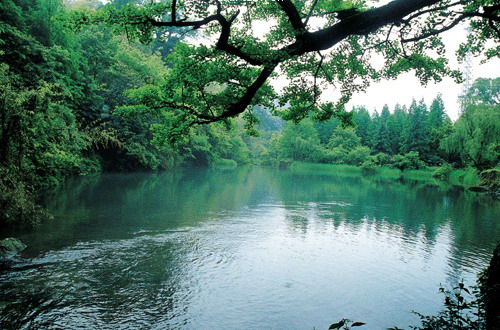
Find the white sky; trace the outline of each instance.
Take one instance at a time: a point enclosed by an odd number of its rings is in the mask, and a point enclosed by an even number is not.
[[[399,76],[397,80],[384,81],[374,84],[364,93],[355,94],[347,106],[347,110],[356,105],[364,105],[372,113],[375,109],[380,112],[383,106],[387,103],[391,112],[397,103],[408,106],[411,104],[413,97],[418,101],[423,97],[428,107],[439,92],[442,94],[446,112],[452,120],[458,119],[459,113],[459,108],[458,97],[461,93],[462,89],[462,85],[457,84],[450,78],[445,78],[441,83],[430,83],[426,86],[422,86],[413,73],[408,73]],[[466,34],[464,27],[457,26],[453,29],[443,34],[442,36],[447,48],[447,56],[450,60],[450,66],[454,69],[458,69],[462,70],[463,65],[457,63],[455,56],[455,51],[458,47],[461,41],[465,40]],[[485,64],[480,65],[480,59],[474,57],[473,62],[473,80],[480,78],[496,78],[500,76],[500,60],[496,59],[492,60]]]

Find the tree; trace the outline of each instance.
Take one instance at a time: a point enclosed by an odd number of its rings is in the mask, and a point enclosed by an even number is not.
[[[378,152],[389,154],[392,152],[391,148],[389,132],[388,126],[388,122],[390,117],[389,107],[385,104],[376,124],[376,129],[373,144],[373,151]]]
[[[467,97],[472,103],[476,104],[481,103],[487,105],[496,105],[500,104],[500,78],[491,79],[485,78],[478,78],[473,84],[468,92]]]
[[[403,135],[403,131],[406,126],[407,128],[407,111],[405,107],[398,104],[397,103],[394,109],[394,113],[393,113],[388,120],[389,140],[391,147],[391,153],[392,155],[400,153],[401,149]]]
[[[448,117],[445,112],[444,103],[442,99],[442,95],[438,94],[431,104],[428,119],[428,126],[430,130],[438,128],[442,126]]]
[[[431,104],[428,116],[428,121],[427,125],[429,130],[429,137],[430,149],[428,163],[435,165],[440,165],[446,156],[439,147],[441,142],[451,133],[451,121],[446,114],[441,94],[438,94]]]
[[[353,111],[353,119],[356,125],[356,135],[360,137],[362,145],[367,146],[371,146],[372,133],[370,129],[371,121],[370,115],[365,106],[354,107]]]
[[[495,46],[488,50],[486,41],[500,41],[499,25],[500,5],[484,0],[453,1],[445,0],[397,0],[376,7],[377,1],[308,0],[245,1],[241,0],[183,1],[172,0],[161,2],[146,2],[141,6],[125,6],[120,10],[110,4],[90,17],[88,12],[72,12],[68,21],[69,27],[78,27],[89,22],[110,24],[130,37],[145,42],[153,40],[155,28],[176,27],[186,29],[202,29],[215,41],[210,45],[184,45],[176,48],[169,60],[173,68],[167,81],[162,87],[162,102],[158,105],[163,109],[164,123],[171,132],[169,139],[174,141],[195,125],[227,120],[258,104],[275,108],[271,100],[278,99],[281,107],[278,112],[283,118],[298,121],[313,113],[316,119],[325,120],[334,115],[348,122],[349,118],[342,108],[354,92],[365,90],[371,81],[394,77],[401,73],[413,70],[423,84],[446,76],[459,77],[459,73],[448,68],[439,34],[466,20],[471,24],[471,35],[460,51],[462,58],[469,51],[477,53],[485,52],[487,58],[499,56]],[[338,84],[341,94],[336,102],[322,102],[321,89],[327,84]],[[286,74],[289,81],[286,87],[277,93],[267,82],[275,74]],[[255,33],[256,21],[266,21],[272,25],[269,32],[262,37]],[[375,54],[381,54],[385,60],[383,68],[374,68],[368,59]],[[220,86],[220,93],[208,94],[203,90],[214,83]],[[255,121],[250,111],[246,118],[249,127]]]
[[[477,105],[470,105],[455,124],[452,133],[442,143],[442,147],[449,153],[458,153],[465,164],[469,164],[479,170],[484,170],[496,166],[500,161],[500,105],[490,106],[481,104]]]
[[[401,150],[406,153],[413,151],[418,153],[421,158],[425,160],[428,158],[430,148],[429,147],[429,130],[427,124],[427,107],[423,99],[417,103],[414,99],[409,109],[409,118],[408,125],[404,134],[405,136]]]
[[[447,138],[443,139],[440,145],[451,157],[458,155],[463,164],[468,164],[479,170],[484,170],[496,166],[500,161],[500,104],[498,104],[498,95],[500,79],[490,79],[478,78],[471,87],[467,95],[466,102],[467,106],[461,116],[450,130]]]
[[[276,145],[279,151],[278,153],[279,157],[278,161],[283,160],[290,160],[316,162],[322,157],[322,151],[320,145],[320,140],[311,120],[305,120],[297,124],[288,123],[284,130],[282,135]]]

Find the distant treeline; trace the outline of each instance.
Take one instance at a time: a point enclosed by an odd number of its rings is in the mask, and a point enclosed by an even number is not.
[[[500,95],[500,79],[477,79],[463,101],[463,109],[460,118],[453,124],[446,114],[442,98],[439,94],[428,108],[423,99],[418,102],[413,100],[409,108],[397,104],[392,112],[385,105],[380,113],[376,112],[371,116],[365,107],[356,107],[351,110],[353,126],[342,127],[337,119],[332,119],[327,122],[319,123],[306,119],[298,124],[288,123],[282,133],[274,133],[266,150],[258,156],[265,164],[274,165],[285,162],[302,161],[315,163],[346,164],[361,166],[388,165],[403,169],[413,169],[450,164],[457,168],[461,168],[470,166],[478,170],[482,170],[494,167],[498,164],[500,152],[500,106],[498,102]]]

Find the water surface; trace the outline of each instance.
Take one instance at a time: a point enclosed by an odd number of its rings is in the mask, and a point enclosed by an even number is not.
[[[381,329],[392,326],[406,327],[419,323],[412,310],[427,314],[436,313],[442,306],[442,296],[437,292],[440,284],[448,288],[461,279],[473,285],[478,270],[486,266],[500,233],[500,203],[489,196],[420,182],[404,182],[363,177],[328,176],[258,168],[242,168],[226,171],[199,169],[154,174],[109,174],[76,180],[47,196],[47,202],[56,219],[21,238],[29,245],[12,271],[0,271],[0,328],[51,328],[256,329],[327,329],[330,324],[344,318],[366,322],[369,329]]]

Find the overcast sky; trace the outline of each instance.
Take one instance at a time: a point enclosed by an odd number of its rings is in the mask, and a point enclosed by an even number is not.
[[[371,113],[375,109],[380,112],[384,104],[388,104],[391,113],[397,103],[409,106],[414,97],[417,101],[424,98],[428,107],[439,92],[441,93],[445,104],[446,111],[452,120],[456,120],[459,115],[459,109],[458,96],[461,94],[462,86],[457,84],[450,78],[445,78],[441,83],[430,83],[425,87],[420,85],[420,83],[413,73],[408,73],[400,76],[397,80],[385,81],[372,85],[365,93],[355,94],[352,100],[348,103],[347,108],[349,109],[356,105],[364,105]],[[457,26],[453,29],[443,34],[443,40],[447,47],[447,56],[450,60],[450,65],[455,69],[463,70],[463,65],[457,63],[454,53],[461,41],[465,39],[466,33],[464,27]],[[500,76],[500,60],[496,59],[482,65],[479,64],[480,59],[473,58],[473,79],[482,78],[496,78]]]

